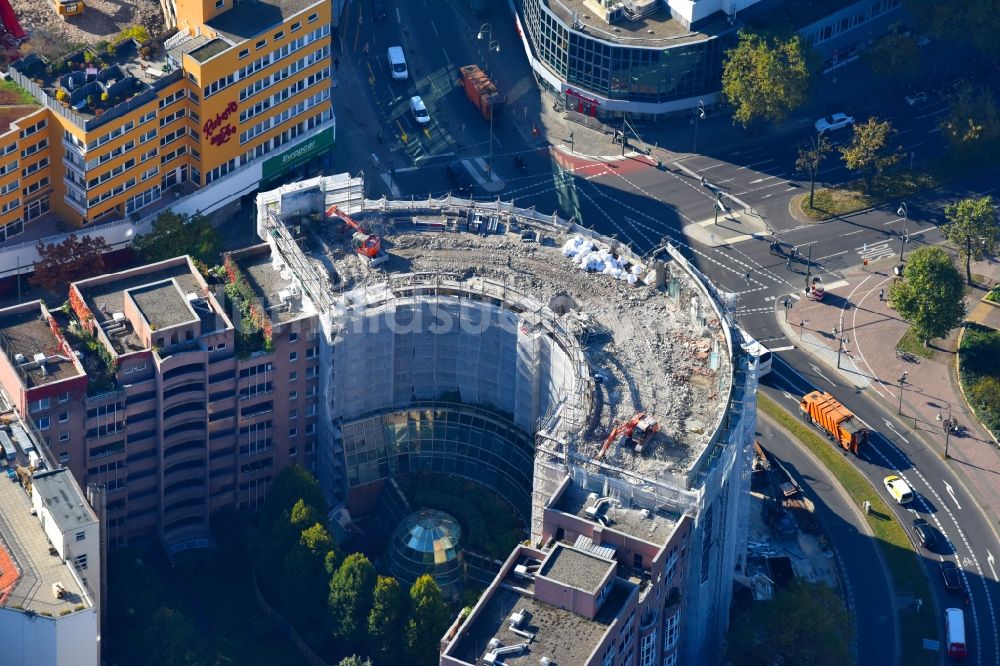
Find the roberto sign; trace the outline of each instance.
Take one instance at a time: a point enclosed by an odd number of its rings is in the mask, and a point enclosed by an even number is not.
[[[266,181],[279,175],[288,170],[304,164],[313,157],[329,149],[334,143],[333,127],[330,127],[281,153],[263,162],[261,180]]]
[[[235,114],[238,109],[236,101],[231,101],[223,111],[219,113],[213,118],[209,118],[203,125],[203,132],[209,139],[211,144],[218,146],[228,142],[232,136],[236,134],[236,127],[231,123],[226,124],[230,117]]]

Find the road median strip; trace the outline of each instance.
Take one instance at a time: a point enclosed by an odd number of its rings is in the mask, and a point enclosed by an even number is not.
[[[890,508],[863,475],[846,460],[842,452],[818,433],[763,394],[758,394],[758,407],[805,446],[817,457],[860,507],[867,501],[871,503],[871,512],[865,517],[890,572],[893,594],[908,595],[921,600],[928,607],[919,613],[910,607],[900,609],[898,615],[901,640],[900,663],[934,665],[939,663],[939,653],[924,649],[922,645],[923,638],[935,638],[939,632],[930,604],[931,594],[926,575],[918,560],[918,556],[904,528],[895,518]]]

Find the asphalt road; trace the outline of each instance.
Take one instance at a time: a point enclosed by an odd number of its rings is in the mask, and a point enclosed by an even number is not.
[[[916,548],[928,573],[935,596],[935,607],[943,625],[943,608],[964,606],[962,597],[944,590],[939,569],[940,562],[950,558],[958,565],[971,602],[965,609],[970,656],[968,662],[977,666],[1000,664],[997,611],[1000,595],[995,554],[1000,553],[1000,545],[987,517],[980,512],[973,499],[966,495],[961,483],[933,449],[918,441],[918,436],[894,415],[889,415],[863,393],[822,373],[807,355],[798,350],[791,350],[776,358],[773,372],[764,379],[761,385],[766,394],[794,413],[800,396],[817,388],[831,391],[874,432],[869,445],[858,457],[848,457],[886,500],[913,540],[912,521],[919,516],[926,519],[943,537],[935,549]],[[905,479],[917,496],[909,507],[899,507],[883,489],[882,478],[893,473]],[[810,368],[805,372],[796,372],[793,367]]]
[[[828,474],[825,468],[782,430],[765,418],[760,418],[757,425],[758,439],[769,452],[780,460],[815,506],[817,516],[821,522],[836,554],[844,594],[855,620],[855,650],[861,664],[897,664],[899,636],[892,610],[892,593],[882,565],[876,566],[881,560],[875,542],[866,529],[863,518],[855,505],[842,489],[827,480]]]

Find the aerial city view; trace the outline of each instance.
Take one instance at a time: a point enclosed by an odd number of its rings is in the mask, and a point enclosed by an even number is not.
[[[911,0],[0,0],[0,666],[927,666],[1000,666],[1000,202],[1000,1]]]

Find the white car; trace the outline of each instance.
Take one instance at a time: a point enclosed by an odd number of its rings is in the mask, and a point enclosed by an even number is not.
[[[431,121],[425,105],[420,96],[412,96],[409,105],[412,113],[417,122],[422,125],[428,124]]]
[[[886,489],[892,497],[896,500],[898,504],[903,505],[907,504],[913,501],[913,493],[906,481],[895,475],[884,476],[883,482]]]
[[[910,93],[905,96],[905,102],[910,106],[914,106],[917,104],[922,103],[927,101],[927,94],[922,91],[915,91]]]
[[[834,113],[816,121],[815,126],[816,131],[821,134],[831,131],[853,126],[855,122],[854,118],[843,113]]]

